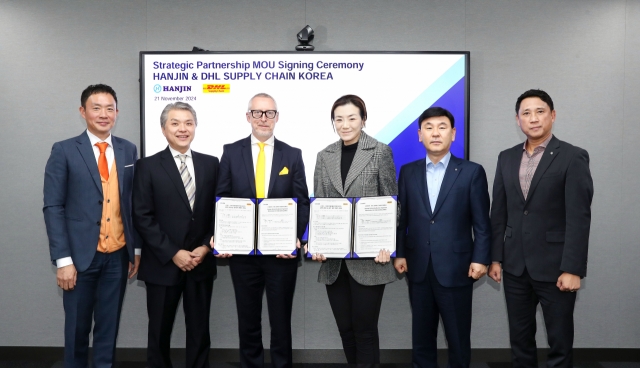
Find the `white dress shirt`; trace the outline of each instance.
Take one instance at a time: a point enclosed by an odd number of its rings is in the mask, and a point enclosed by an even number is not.
[[[434,211],[437,200],[440,190],[443,179],[451,156],[449,151],[439,162],[435,164],[427,157],[426,178],[428,190],[430,205],[432,212]]]
[[[269,197],[268,196],[270,179],[272,164],[274,148],[274,138],[273,134],[270,138],[265,141],[264,151],[265,155],[265,189],[264,187],[265,198]],[[251,138],[251,148],[253,161],[254,171],[254,176],[255,176],[257,164],[258,157],[260,150],[258,143],[260,142],[252,133]]]
[[[98,143],[103,142],[109,143],[106,150],[105,153],[108,165],[108,169],[110,173],[114,160],[114,152],[112,144],[111,134],[104,140],[102,140],[87,130],[86,131],[92,146],[96,161],[98,163],[100,152],[99,148],[95,145]]]

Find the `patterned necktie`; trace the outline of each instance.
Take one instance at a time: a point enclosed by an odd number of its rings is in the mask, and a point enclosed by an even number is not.
[[[108,142],[100,142],[95,144],[98,148],[100,152],[100,154],[98,160],[98,166],[100,174],[105,180],[108,180],[109,176],[108,164],[107,162],[106,153],[105,153],[108,146]]]
[[[258,144],[260,148],[260,152],[259,152],[257,161],[256,170],[255,180],[256,188],[256,194],[257,198],[265,198],[265,154],[264,149],[265,143],[260,142]]]
[[[187,155],[183,154],[175,156],[181,160],[180,170],[180,175],[182,179],[190,205],[192,211],[194,206],[195,192],[195,184],[191,176],[187,167],[186,162]]]

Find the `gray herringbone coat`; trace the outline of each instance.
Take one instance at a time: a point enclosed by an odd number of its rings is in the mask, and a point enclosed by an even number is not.
[[[314,197],[353,197],[394,195],[398,193],[395,168],[391,148],[369,136],[363,130],[359,140],[358,147],[346,178],[344,188],[342,184],[341,167],[342,139],[333,143],[318,153],[314,174]],[[373,259],[350,259],[345,261],[348,271],[357,282],[363,285],[376,285],[389,283],[397,280],[396,272],[391,262],[384,265],[375,263]],[[322,264],[318,277],[318,282],[330,285],[336,281],[340,270],[342,259],[330,259]]]

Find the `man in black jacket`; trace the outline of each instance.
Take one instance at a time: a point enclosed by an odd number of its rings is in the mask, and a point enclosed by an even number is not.
[[[558,139],[551,132],[556,115],[551,97],[542,90],[529,90],[519,97],[516,104],[516,122],[527,137],[526,141],[500,153],[493,188],[493,201],[491,211],[492,233],[492,263],[488,275],[498,283],[504,278],[504,289],[508,314],[513,367],[538,367],[535,337],[536,327],[536,307],[539,302],[543,311],[550,349],[547,363],[548,367],[572,367],[572,350],[574,334],[573,313],[576,297],[575,292],[580,288],[581,278],[586,275],[588,243],[591,215],[593,184],[589,168],[589,157],[587,151]]]
[[[219,163],[218,158],[192,151],[190,145],[194,137],[197,124],[196,112],[188,103],[176,102],[166,106],[160,117],[162,132],[169,144],[166,149],[149,157],[139,160],[135,170],[133,193],[133,222],[143,241],[139,279],[145,281],[147,293],[147,309],[149,318],[147,362],[149,367],[171,367],[170,354],[170,339],[178,303],[182,295],[187,334],[186,349],[186,367],[209,367],[208,355],[210,348],[209,319],[213,280],[216,270],[216,263],[208,244],[213,232],[213,213]]]

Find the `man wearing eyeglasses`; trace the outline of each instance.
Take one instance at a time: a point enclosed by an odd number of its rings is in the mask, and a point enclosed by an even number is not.
[[[250,99],[246,119],[251,124],[252,134],[248,137],[224,146],[220,164],[219,178],[216,196],[242,198],[297,198],[297,237],[301,238],[307,225],[309,214],[309,199],[301,150],[276,139],[273,134],[279,115],[275,100],[267,93],[259,93]],[[237,307],[240,344],[240,359],[242,367],[263,367],[264,363],[261,322],[263,293],[266,289],[271,334],[270,345],[271,360],[273,368],[292,367],[292,350],[291,317],[293,297],[296,282],[298,262],[296,255],[284,254],[273,256],[247,256],[222,254],[217,257],[230,257],[229,264],[234,287]],[[301,247],[298,239],[297,248]]]

